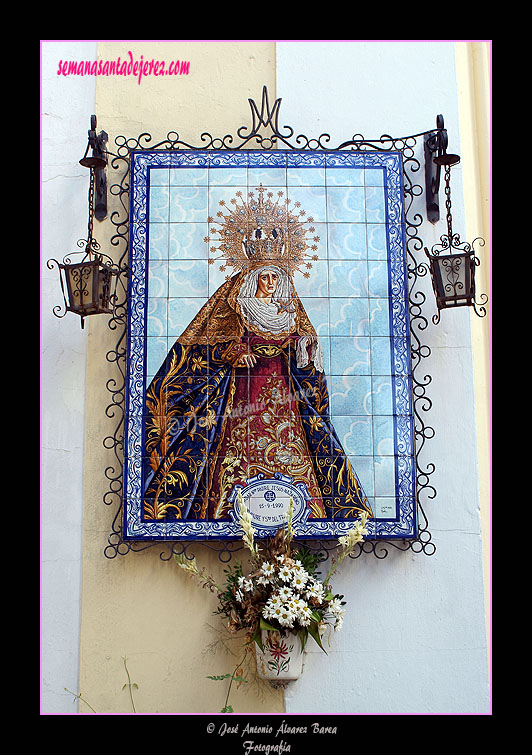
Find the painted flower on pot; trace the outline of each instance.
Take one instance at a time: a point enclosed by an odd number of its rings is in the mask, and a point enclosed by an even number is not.
[[[268,662],[268,668],[278,676],[283,672],[289,671],[291,657],[290,656],[294,649],[294,645],[289,645],[283,640],[270,635],[265,645],[265,651],[273,657]]]
[[[271,655],[277,660],[283,659],[288,656],[289,650],[288,645],[282,640],[272,639],[268,644],[268,648]]]

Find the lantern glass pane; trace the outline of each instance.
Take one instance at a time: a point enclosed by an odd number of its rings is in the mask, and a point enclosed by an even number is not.
[[[471,295],[470,270],[470,258],[468,254],[461,254],[459,255],[450,255],[437,258],[438,273],[440,288],[439,294],[442,299],[445,306],[453,306],[468,305]]]
[[[70,304],[70,308],[76,312],[82,312],[88,308],[89,310],[93,305],[93,280],[95,269],[93,261],[74,265],[66,266],[66,273]]]

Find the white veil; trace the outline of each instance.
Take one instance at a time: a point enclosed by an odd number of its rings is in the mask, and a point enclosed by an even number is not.
[[[259,331],[277,335],[293,330],[296,312],[290,305],[290,278],[285,271],[273,264],[255,269],[246,275],[237,298],[242,315],[247,321],[252,329],[256,327]],[[304,336],[298,339],[296,350],[297,367],[305,367],[309,362],[306,347],[309,341],[313,341],[311,358],[318,370],[322,372],[324,368],[323,354],[320,343],[309,336]],[[256,296],[259,275],[269,271],[278,275],[278,283],[270,304]]]

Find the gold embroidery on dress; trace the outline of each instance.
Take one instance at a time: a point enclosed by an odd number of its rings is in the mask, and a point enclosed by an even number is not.
[[[220,464],[220,498],[214,514],[215,518],[226,516],[231,506],[226,500],[236,481],[244,483],[245,479],[262,473],[269,479],[277,472],[293,477],[295,482],[305,482],[312,498],[310,505],[312,517],[326,517],[312,462],[299,416],[294,409],[294,397],[290,398],[289,389],[284,379],[274,373],[268,376],[258,395],[256,406],[240,401],[236,410],[247,415],[232,422],[228,430],[230,434],[225,457]]]
[[[259,345],[253,345],[252,348],[253,353],[254,353],[267,358],[271,358],[277,356],[281,353],[281,347],[271,344],[261,344]]]
[[[183,384],[192,382],[193,378],[186,374],[177,377],[184,364],[193,372],[205,365],[201,357],[191,357],[188,347],[182,347],[180,359],[174,349],[169,370],[161,380],[157,390],[155,381],[147,391],[146,406],[148,413],[146,428],[146,449],[150,459],[150,466],[154,473],[147,496],[152,502],[144,500],[144,518],[149,519],[164,519],[169,509],[174,510],[176,518],[181,518],[181,511],[189,502],[188,496],[166,499],[175,485],[181,489],[192,480],[194,485],[204,466],[200,459],[191,455],[190,450],[184,450],[179,446],[170,452],[170,444],[175,432],[176,423],[181,420],[190,421],[189,435],[194,435],[197,441],[201,441],[203,456],[207,454],[207,439],[203,430],[212,426],[215,416],[207,406],[208,396],[208,385],[201,388],[204,398],[201,404],[186,411],[180,416],[178,409],[171,409],[171,398],[183,396]],[[172,468],[177,460],[184,463],[188,471]],[[198,411],[206,407],[205,416],[201,416],[196,420]]]

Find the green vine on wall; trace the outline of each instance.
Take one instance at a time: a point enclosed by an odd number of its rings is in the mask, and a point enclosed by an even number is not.
[[[133,688],[137,690],[139,689],[137,682],[131,682],[130,674],[127,665],[127,659],[124,655],[123,661],[128,681],[123,684],[122,691],[127,687],[129,690],[130,699],[133,713],[136,713],[136,710],[133,697]],[[73,696],[74,700],[73,701],[79,700],[89,707],[93,713],[97,714],[97,712],[89,702],[83,697],[81,692],[77,693],[74,693],[65,687],[64,690]]]

